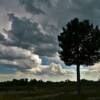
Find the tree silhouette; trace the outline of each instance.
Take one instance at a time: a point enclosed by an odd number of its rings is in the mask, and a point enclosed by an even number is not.
[[[64,26],[63,29],[63,30],[58,37],[59,43],[60,48],[61,48],[59,52],[60,56],[60,58],[64,61],[66,65],[76,65],[77,67],[77,85],[79,95],[80,93],[80,65],[93,65],[95,63],[99,62],[100,58],[100,31],[98,27],[99,26],[95,26],[89,22],[89,20],[78,21],[80,20],[77,18],[75,18],[69,22],[68,23],[65,28]]]

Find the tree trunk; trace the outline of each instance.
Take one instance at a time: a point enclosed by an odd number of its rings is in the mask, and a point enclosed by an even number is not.
[[[79,96],[81,91],[80,82],[80,66],[81,65],[77,64],[77,92]]]

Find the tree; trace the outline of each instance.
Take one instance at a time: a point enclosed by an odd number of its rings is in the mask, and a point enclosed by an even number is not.
[[[58,37],[60,49],[59,51],[60,57],[64,62],[67,65],[76,65],[77,67],[77,84],[78,92],[80,95],[80,65],[94,65],[92,64],[96,63],[100,61],[100,31],[98,27],[99,26],[95,26],[89,22],[89,20],[78,21],[80,20],[77,18],[75,18],[69,22],[68,23],[65,28],[64,26],[63,29],[63,30]]]

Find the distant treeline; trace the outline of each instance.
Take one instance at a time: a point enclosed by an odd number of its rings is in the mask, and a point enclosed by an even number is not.
[[[0,82],[0,91],[5,91],[14,90],[18,91],[16,90],[37,90],[38,87],[38,89],[41,88],[45,89],[49,87],[49,88],[52,87],[60,87],[58,86],[62,87],[60,86],[65,86],[65,82],[53,82],[49,81],[45,82],[41,80],[39,80],[33,79],[29,81],[28,79],[22,79],[16,80],[18,79],[13,79],[12,81]]]
[[[70,87],[69,88],[71,87],[74,88],[72,87],[76,88],[76,84],[77,85],[75,81],[65,80],[67,81],[55,82],[47,81],[45,82],[41,80],[39,80],[33,79],[29,81],[28,79],[22,79],[16,80],[18,79],[13,79],[12,81],[0,82],[0,91],[4,91],[7,90],[5,91],[13,90],[17,90],[15,91],[20,90],[26,90],[24,89],[29,90],[36,90],[38,88],[44,88],[42,89],[46,88],[44,89],[48,88],[57,87],[55,88],[59,87],[57,88],[61,87],[65,88],[68,87],[66,88]],[[82,81],[81,79],[81,87],[84,87],[84,89],[86,85],[86,87],[88,86],[91,87],[89,86],[94,87],[94,86],[98,87],[96,86],[100,87],[100,80],[96,81],[88,80],[83,79]]]

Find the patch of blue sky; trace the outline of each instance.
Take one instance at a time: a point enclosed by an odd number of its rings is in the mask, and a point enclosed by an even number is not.
[[[0,74],[12,74],[16,72],[16,69],[14,68],[10,68],[10,65],[9,68],[7,64],[7,66],[3,65],[0,65]]]
[[[42,65],[49,65],[49,61],[47,56],[43,56],[42,59]]]

